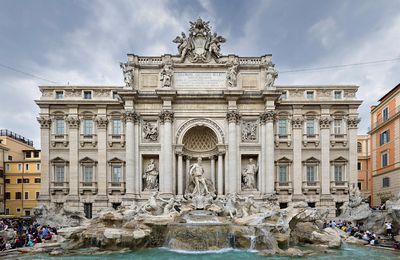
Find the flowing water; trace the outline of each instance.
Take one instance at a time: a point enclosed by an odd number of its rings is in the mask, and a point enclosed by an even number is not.
[[[39,259],[47,260],[51,259],[58,260],[74,260],[78,259],[89,260],[136,259],[134,260],[151,259],[161,260],[168,259],[178,260],[189,259],[197,259],[201,260],[218,259],[250,259],[254,260],[267,258],[257,254],[257,252],[251,251],[246,251],[230,249],[225,249],[218,251],[195,252],[179,251],[174,251],[163,248],[157,248],[119,253],[104,253],[102,254],[61,256],[53,257],[45,255],[40,255],[20,257],[13,257],[12,259],[35,260]],[[344,246],[339,250],[333,250],[329,253],[318,256],[306,257],[300,259],[314,259],[319,260],[344,259],[349,260],[353,259],[370,260],[377,259],[381,260],[392,259],[400,259],[400,252],[395,252],[379,249],[375,249],[364,247]],[[269,259],[294,259],[287,257],[266,257]]]

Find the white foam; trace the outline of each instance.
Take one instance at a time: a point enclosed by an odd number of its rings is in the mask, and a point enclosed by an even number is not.
[[[217,254],[231,252],[240,252],[244,250],[242,250],[231,248],[226,248],[218,250],[213,250],[195,251],[181,250],[177,249],[173,249],[165,247],[160,247],[160,249],[177,253],[184,254]]]

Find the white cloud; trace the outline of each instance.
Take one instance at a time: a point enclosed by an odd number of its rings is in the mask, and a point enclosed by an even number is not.
[[[321,43],[323,47],[328,48],[329,48],[335,45],[341,39],[342,35],[342,33],[338,30],[336,22],[332,17],[330,17],[321,20],[311,26],[308,30],[308,34],[314,39],[315,39]]]

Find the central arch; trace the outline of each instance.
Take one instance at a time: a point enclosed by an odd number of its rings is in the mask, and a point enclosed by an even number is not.
[[[201,119],[191,119],[182,124],[178,129],[176,137],[176,144],[180,145],[184,145],[183,141],[184,137],[189,130],[195,127],[204,127],[208,128],[213,131],[217,140],[217,145],[225,144],[224,143],[224,133],[220,126],[215,122],[209,119],[203,118],[199,118]]]

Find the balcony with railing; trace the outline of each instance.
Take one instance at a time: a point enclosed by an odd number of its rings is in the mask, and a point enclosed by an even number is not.
[[[108,182],[108,192],[111,196],[112,193],[116,193],[125,194],[125,182]]]
[[[342,143],[344,147],[345,146],[346,146],[348,142],[347,138],[347,134],[343,133],[334,133],[330,135],[330,142],[333,147],[336,143]]]
[[[115,143],[119,143],[123,148],[125,145],[125,134],[108,134],[108,143],[111,148]]]
[[[303,134],[303,145],[306,146],[310,143],[314,143],[316,147],[317,146],[318,146],[320,142],[320,139],[319,134],[316,133],[312,134],[306,133],[308,134]]]
[[[292,141],[292,136],[289,132],[288,134],[275,134],[275,143],[276,147],[278,147],[280,143],[286,143],[290,148]]]
[[[303,181],[302,185],[302,189],[304,194],[319,194],[320,192],[320,182],[318,181]]]
[[[275,182],[275,191],[279,194],[292,194],[293,190],[292,183],[291,181],[283,182],[277,181],[279,182]]]
[[[83,147],[84,147],[86,143],[91,144],[94,148],[97,144],[97,135],[95,134],[80,134],[80,146]]]
[[[9,130],[5,129],[1,129],[0,132],[0,136],[4,136],[9,137],[13,139],[28,145],[33,146],[33,141],[24,137]]]
[[[331,193],[334,194],[338,193],[347,194],[349,190],[348,186],[348,182],[346,181],[331,181],[330,185]]]
[[[81,195],[82,195],[86,192],[89,192],[93,194],[96,194],[98,189],[97,186],[97,182],[80,182],[79,189]]]
[[[65,194],[65,195],[69,193],[69,183],[64,181],[52,181],[50,184],[50,191],[53,195],[57,193],[57,192],[61,192]]]
[[[393,110],[390,110],[387,115],[388,116],[383,116],[383,113],[373,124],[373,130],[378,127],[379,127],[388,121],[392,118],[400,114],[400,105]]]
[[[69,142],[68,138],[68,134],[64,133],[65,134],[52,134],[51,137],[51,145],[54,147],[59,143],[63,144],[64,147],[67,147]]]

